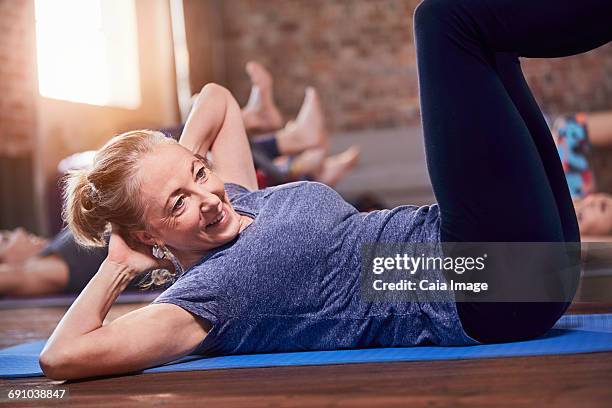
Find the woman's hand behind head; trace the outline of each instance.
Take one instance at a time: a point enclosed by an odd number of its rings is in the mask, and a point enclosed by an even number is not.
[[[141,275],[153,269],[167,269],[173,272],[174,266],[168,259],[158,259],[153,257],[151,247],[133,240],[126,240],[117,226],[113,224],[109,244],[109,249],[107,259],[112,262],[126,266],[133,270],[136,275]]]

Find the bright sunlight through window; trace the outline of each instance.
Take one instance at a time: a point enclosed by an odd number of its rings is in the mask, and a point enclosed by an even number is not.
[[[140,105],[140,89],[136,19],[134,0],[35,0],[39,93],[45,97],[75,102],[106,106],[115,106],[133,109]]]

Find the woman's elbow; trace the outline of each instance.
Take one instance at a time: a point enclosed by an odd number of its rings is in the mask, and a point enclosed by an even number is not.
[[[213,99],[224,98],[230,97],[231,95],[230,91],[226,88],[218,84],[210,82],[204,85],[199,94],[198,99],[199,101],[203,101],[209,98]]]
[[[39,357],[39,364],[46,377],[55,380],[66,380],[80,377],[77,372],[75,372],[73,364],[71,364],[71,356],[65,352],[59,352],[51,350],[44,350]]]
[[[209,82],[204,85],[201,90],[200,94],[203,94],[209,92],[219,92],[223,93],[225,92],[229,92],[226,88],[221,85],[218,84],[213,82]]]
[[[59,369],[60,365],[60,361],[58,357],[54,354],[50,352],[45,350],[40,354],[39,359],[39,364],[45,376],[49,378],[59,380],[59,374],[61,370]]]

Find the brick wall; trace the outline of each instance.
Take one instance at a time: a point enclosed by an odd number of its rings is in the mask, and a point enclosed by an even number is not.
[[[556,113],[562,113],[580,111],[591,111],[612,110],[612,43],[584,54],[570,57],[554,59],[523,59],[523,69],[530,86],[539,102],[545,112]]]
[[[31,153],[35,129],[36,79],[34,42],[33,5],[31,0],[0,0],[0,150],[0,156],[17,157]]]
[[[284,114],[293,116],[300,105],[304,86],[314,84],[321,92],[330,124],[334,130],[344,130],[417,124],[419,119],[414,45],[412,41],[412,13],[420,0],[229,0],[216,3],[222,20],[222,36],[216,40],[224,43],[225,82],[235,93],[241,102],[246,101],[250,84],[242,69],[247,60],[256,59],[267,65],[276,77],[276,95]],[[545,111],[553,113],[577,110],[612,110],[612,46],[608,46],[584,55],[556,60],[524,60],[523,67],[536,96]]]
[[[36,86],[34,9],[32,0],[0,0],[0,229],[23,226],[31,231],[39,231],[35,214],[33,148],[36,131]]]

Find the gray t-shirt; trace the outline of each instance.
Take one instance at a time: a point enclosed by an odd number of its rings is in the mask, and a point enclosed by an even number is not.
[[[226,192],[237,212],[254,217],[254,221],[232,241],[210,252],[157,298],[153,303],[172,303],[209,321],[214,326],[196,352],[211,355],[380,347],[398,347],[425,344],[454,345],[477,344],[463,331],[454,302],[421,303],[413,302],[368,302],[360,299],[361,245],[370,243],[439,242],[439,214],[437,205],[425,206],[401,206],[394,209],[360,213],[332,189],[323,184],[314,182],[295,182],[252,192],[237,184],[225,184]]]

